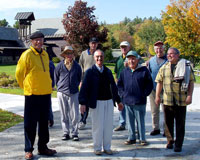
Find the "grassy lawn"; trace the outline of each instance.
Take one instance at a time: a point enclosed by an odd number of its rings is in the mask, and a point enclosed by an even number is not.
[[[105,65],[112,71],[113,77],[115,73],[114,74],[115,63],[105,63]]]
[[[0,110],[0,132],[1,132],[6,129],[15,125],[23,121],[23,117],[20,116],[7,111],[5,111],[1,109]]]
[[[10,94],[23,95],[24,95],[23,92],[24,91],[20,88],[16,88],[12,89],[8,88],[0,88],[0,93]],[[53,97],[57,97],[57,91],[53,91],[52,96]]]
[[[9,75],[10,75],[14,78],[15,77],[16,65],[0,65],[0,73],[4,72]]]
[[[196,80],[195,84],[196,83],[200,83],[200,76],[195,76]]]

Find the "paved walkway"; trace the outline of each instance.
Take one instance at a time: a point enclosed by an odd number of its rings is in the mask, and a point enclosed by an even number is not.
[[[181,159],[189,160],[193,159],[195,160],[200,159],[200,118],[199,114],[200,110],[199,103],[200,105],[200,85],[195,85],[194,96],[192,105],[188,106],[187,112],[186,129],[185,139],[182,152],[178,153],[173,152],[173,150],[168,150],[165,148],[166,144],[166,138],[161,135],[155,136],[148,136],[152,129],[151,126],[151,116],[149,103],[147,104],[146,125],[146,136],[147,140],[150,144],[148,146],[142,147],[137,144],[133,145],[127,146],[123,144],[126,139],[128,134],[127,130],[120,132],[113,132],[112,148],[115,152],[115,154],[111,156],[108,156],[104,154],[101,156],[97,156],[93,154],[92,138],[91,131],[91,120],[89,115],[88,123],[86,129],[79,131],[80,142],[75,142],[70,140],[68,141],[61,141],[62,131],[60,121],[60,114],[58,108],[57,99],[53,97],[53,107],[55,119],[55,124],[53,128],[50,128],[50,141],[48,147],[56,149],[58,153],[55,157],[51,157],[41,156],[37,155],[37,138],[36,140],[34,153],[35,157],[34,159],[47,160],[45,159],[54,160],[91,160],[95,159],[108,160],[112,160],[145,159],[159,159],[163,160],[172,159]],[[23,126],[23,122],[17,125],[8,129],[3,132],[0,132],[0,160],[19,160],[24,159],[24,143]],[[0,94],[0,108],[8,110],[18,114],[23,115],[24,97],[14,95]],[[114,126],[117,126],[118,120],[118,112],[115,108],[114,121]]]

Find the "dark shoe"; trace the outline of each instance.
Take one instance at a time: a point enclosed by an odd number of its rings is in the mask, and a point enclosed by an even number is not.
[[[160,134],[160,130],[154,130],[149,134],[152,136]]]
[[[147,146],[149,143],[145,140],[141,140],[139,143],[139,145],[143,146]]]
[[[173,143],[171,143],[169,142],[166,146],[167,149],[173,149]]]
[[[53,127],[54,124],[54,120],[49,120],[49,127]]]
[[[25,159],[28,160],[32,160],[33,156],[32,152],[26,152],[25,155]]]
[[[104,153],[109,155],[113,155],[114,154],[112,150],[104,150]]]
[[[114,131],[121,131],[125,130],[125,126],[119,126],[115,128]]]
[[[102,155],[102,152],[100,150],[96,150],[95,149],[94,154],[98,155]]]
[[[41,155],[52,156],[57,153],[56,150],[50,149],[48,148],[44,150],[38,150],[38,155]]]
[[[79,141],[79,137],[77,135],[73,135],[72,138],[73,141]]]
[[[165,133],[163,133],[163,137],[166,137]]]
[[[136,144],[136,140],[128,140],[123,143],[126,145]]]
[[[69,140],[70,138],[71,137],[67,134],[64,134],[62,138],[62,140]]]
[[[175,146],[174,151],[175,152],[181,152],[182,150],[182,148],[180,147]]]

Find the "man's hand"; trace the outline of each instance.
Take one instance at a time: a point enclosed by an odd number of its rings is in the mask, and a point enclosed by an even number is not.
[[[192,102],[192,96],[187,96],[186,99],[186,101],[185,101],[187,105],[191,104]]]
[[[86,105],[82,105],[81,104],[80,109],[81,114],[85,114],[83,113],[86,112]]]
[[[124,107],[122,103],[119,103],[118,106],[118,110],[121,111],[122,111]]]
[[[82,80],[79,85],[79,88],[81,88],[82,84]]]
[[[159,96],[156,96],[155,99],[155,103],[157,107],[160,105],[161,100]]]

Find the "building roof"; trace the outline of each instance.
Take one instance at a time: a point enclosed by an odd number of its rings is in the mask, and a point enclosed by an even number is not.
[[[9,44],[12,44],[12,40],[13,42],[15,41],[20,45],[18,46],[24,47],[24,46],[23,42],[19,39],[19,34],[17,29],[16,28],[6,27],[0,27],[0,41],[9,41]]]
[[[16,16],[15,15],[15,20],[35,20],[35,18],[33,12],[18,12]]]
[[[18,32],[16,28],[6,27],[0,27],[0,40],[13,40],[18,41]]]
[[[62,18],[45,18],[43,19],[38,19],[32,22],[31,30],[31,34],[32,33],[36,31],[40,31],[45,35],[45,39],[47,37],[55,37],[53,38],[59,37],[63,37],[63,36],[66,32],[62,23]]]

